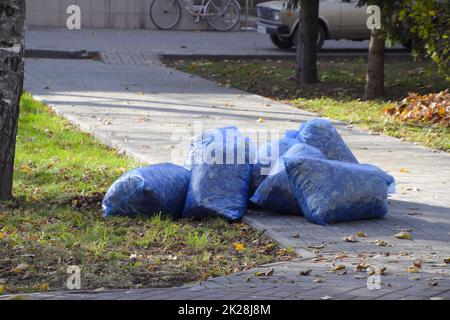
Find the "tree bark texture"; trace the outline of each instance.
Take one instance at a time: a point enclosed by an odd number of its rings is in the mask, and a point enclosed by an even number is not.
[[[368,59],[366,76],[365,99],[369,100],[372,99],[383,98],[385,94],[384,77],[384,66],[385,44],[385,40],[380,30],[372,29],[369,51]]]
[[[24,74],[24,45],[25,23],[25,0],[0,0],[0,200],[8,200],[12,199],[12,182],[15,152],[16,138],[20,105],[20,98],[22,94]]]
[[[298,34],[297,59],[296,78],[299,85],[306,84],[311,84],[319,82],[317,67],[317,49],[319,14],[319,0],[300,0],[300,20]]]

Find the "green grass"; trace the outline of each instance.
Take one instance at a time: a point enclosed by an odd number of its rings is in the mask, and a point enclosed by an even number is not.
[[[293,257],[292,251],[279,248],[267,237],[240,223],[231,224],[219,218],[213,218],[198,222],[187,220],[172,221],[159,215],[149,218],[140,217],[135,219],[123,217],[103,219],[100,205],[104,192],[120,174],[139,165],[127,157],[118,157],[116,153],[79,131],[44,105],[33,100],[29,94],[23,94],[17,145],[14,183],[14,191],[17,201],[0,204],[0,293],[10,293],[66,289],[67,266],[78,265],[82,270],[82,289],[109,288],[131,288],[180,285],[184,283],[244,270],[264,263],[287,260]],[[235,251],[235,242],[243,243],[244,250]],[[26,268],[16,268],[22,264]]]
[[[385,101],[376,101],[366,102],[361,99],[364,91],[366,62],[362,59],[320,59],[318,64],[321,83],[299,88],[294,80],[294,62],[289,60],[226,60],[222,61],[206,60],[189,60],[167,61],[169,66],[213,80],[224,86],[234,87],[288,103],[305,110],[316,112],[320,115],[342,121],[371,131],[375,133],[381,133],[419,143],[429,147],[446,151],[450,151],[450,128],[430,123],[410,123],[402,122],[384,114],[385,108],[407,96],[408,92],[417,92],[423,94],[444,90],[450,88],[450,83],[438,75],[435,67],[432,63],[424,61],[411,61],[407,59],[390,59],[386,62],[385,77],[387,97]]]

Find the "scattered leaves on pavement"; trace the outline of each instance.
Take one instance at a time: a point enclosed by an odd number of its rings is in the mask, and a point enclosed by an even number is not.
[[[367,234],[366,233],[362,231],[358,231],[356,234],[357,237],[367,237]]]

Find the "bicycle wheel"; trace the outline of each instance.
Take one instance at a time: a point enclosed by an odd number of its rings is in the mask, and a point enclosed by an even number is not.
[[[214,29],[218,31],[229,31],[236,27],[239,22],[240,18],[240,7],[238,3],[234,0],[211,0],[208,4],[206,10],[206,15],[208,24]]]
[[[163,30],[167,30],[173,28],[179,21],[181,17],[181,8],[179,2],[176,0],[154,0],[150,8],[150,16],[151,20],[156,27]]]

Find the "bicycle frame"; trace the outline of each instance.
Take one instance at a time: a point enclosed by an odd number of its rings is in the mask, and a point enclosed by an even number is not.
[[[202,18],[209,16],[223,15],[226,10],[229,7],[230,3],[234,0],[228,0],[226,4],[223,8],[222,10],[223,11],[218,14],[209,14],[205,13],[205,10],[209,4],[210,4],[211,0],[202,0],[201,4],[199,5],[198,6],[200,8],[199,13],[194,13],[196,12],[191,11],[193,7],[197,7],[197,4],[196,6],[186,7],[188,6],[185,7],[189,14],[193,16],[197,17],[197,21]],[[175,1],[179,1],[177,0],[172,0]]]

